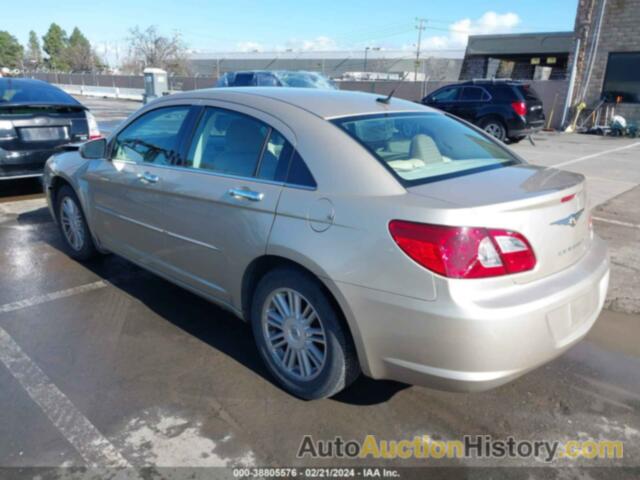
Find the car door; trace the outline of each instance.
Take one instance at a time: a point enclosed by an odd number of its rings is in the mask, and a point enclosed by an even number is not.
[[[183,284],[226,303],[240,305],[239,299],[232,297],[233,286],[238,284],[248,265],[253,259],[265,253],[269,234],[273,223],[278,200],[283,186],[291,150],[282,132],[286,131],[290,139],[293,135],[286,126],[266,114],[236,105],[232,107],[220,103],[203,107],[184,159],[158,173],[162,183],[162,227],[166,234],[166,247],[161,256],[163,263],[172,269],[172,275]]]
[[[92,207],[92,226],[96,235],[105,247],[132,260],[157,270],[162,268],[161,256],[166,243],[162,227],[164,211],[164,195],[160,192],[163,186],[161,180],[163,168],[178,159],[184,132],[193,116],[193,107],[185,104],[158,108],[147,112],[136,118],[117,134],[110,143],[108,159],[92,162],[85,175]]]
[[[461,89],[460,87],[445,87],[435,92],[429,96],[428,104],[431,106],[444,111],[451,112],[454,108],[456,104],[457,99]]]
[[[488,101],[490,97],[483,88],[476,86],[464,86],[453,107],[449,110],[452,114],[471,122],[475,122],[478,117],[478,113],[486,101]]]

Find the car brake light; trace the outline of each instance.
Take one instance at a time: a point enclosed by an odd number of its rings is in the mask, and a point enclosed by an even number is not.
[[[526,103],[523,101],[516,101],[511,103],[512,108],[516,114],[517,114],[521,116],[525,116],[527,111]]]
[[[103,137],[100,132],[97,121],[95,117],[92,113],[87,110],[85,112],[89,133],[89,140],[96,139]]]
[[[16,138],[15,130],[12,122],[8,120],[0,120],[0,140],[11,140]]]
[[[396,244],[412,259],[422,266],[436,273],[451,278],[484,278],[516,273],[532,270],[536,264],[536,259],[530,244],[522,234],[513,231],[501,229],[491,229],[476,227],[458,227],[426,224],[397,220],[389,222],[389,231]]]

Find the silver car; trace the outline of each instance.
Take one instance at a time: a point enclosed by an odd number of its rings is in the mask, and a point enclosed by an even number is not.
[[[112,252],[226,308],[251,325],[260,356],[279,383],[292,394],[309,399],[331,396],[350,384],[361,372],[371,377],[462,391],[481,390],[501,385],[561,354],[587,334],[601,311],[608,285],[609,267],[605,244],[593,233],[582,175],[529,165],[503,145],[467,123],[419,104],[362,93],[313,89],[233,88],[196,91],[164,97],[141,109],[107,139],[96,140],[49,159],[44,176],[48,202],[71,256],[83,261],[98,253]]]

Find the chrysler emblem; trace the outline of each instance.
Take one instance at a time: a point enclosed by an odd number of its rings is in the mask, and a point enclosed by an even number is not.
[[[551,223],[551,225],[564,225],[573,227],[577,224],[579,219],[585,210],[583,209],[580,210],[568,216]]]

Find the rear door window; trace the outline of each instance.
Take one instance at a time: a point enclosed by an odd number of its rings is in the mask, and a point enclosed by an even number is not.
[[[267,73],[259,73],[255,76],[257,76],[257,82],[256,82],[258,86],[279,86],[279,83],[277,79],[273,74]]]
[[[473,101],[477,102],[489,100],[489,96],[483,88],[477,87],[464,87],[460,99],[462,101]]]
[[[233,111],[216,108],[206,108],[201,118],[183,166],[196,169],[207,170],[223,174],[246,177],[253,177],[269,131],[269,127],[249,116]]]

